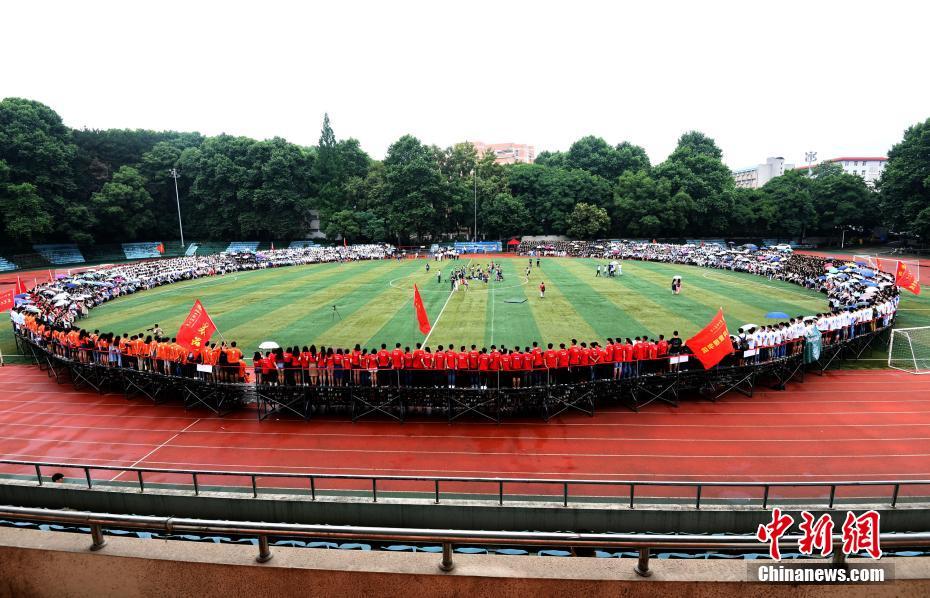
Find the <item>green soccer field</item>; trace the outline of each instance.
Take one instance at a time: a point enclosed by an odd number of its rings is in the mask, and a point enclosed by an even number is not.
[[[81,326],[134,335],[158,323],[167,333],[175,332],[197,298],[202,301],[225,339],[236,340],[249,356],[263,340],[274,340],[282,345],[377,346],[398,342],[410,346],[425,339],[417,330],[413,304],[413,284],[417,283],[434,329],[427,344],[526,345],[533,341],[560,342],[665,334],[677,330],[686,338],[702,328],[721,306],[731,331],[746,323],[766,324],[765,313],[777,310],[792,315],[817,313],[826,307],[825,296],[790,284],[741,273],[658,263],[624,261],[622,278],[595,278],[595,268],[599,261],[591,259],[547,258],[525,278],[526,258],[497,259],[503,264],[505,281],[487,284],[472,281],[469,290],[451,293],[448,278],[450,267],[489,262],[487,257],[430,264],[431,272],[425,272],[426,260],[386,261],[300,266],[248,272],[175,284],[121,298],[94,309]],[[906,295],[900,326],[927,325],[927,301]],[[675,274],[683,277],[683,293],[672,295],[669,282]],[[3,330],[3,351],[13,353],[9,331]],[[546,284],[546,299],[539,299],[538,287],[541,280]],[[442,273],[442,283],[436,281],[437,267]]]

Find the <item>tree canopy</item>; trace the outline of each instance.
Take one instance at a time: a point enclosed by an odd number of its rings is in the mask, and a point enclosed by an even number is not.
[[[653,165],[644,149],[626,140],[614,145],[594,134],[580,138],[565,151],[542,151],[534,164],[496,165],[493,152],[481,156],[470,142],[439,148],[406,134],[390,145],[382,162],[367,156],[356,139],[340,139],[328,115],[324,114],[317,146],[304,147],[279,138],[259,140],[229,135],[204,136],[199,133],[134,129],[71,130],[51,108],[33,100],[8,97],[0,102],[0,246],[10,248],[41,242],[107,243],[176,238],[175,168],[185,230],[191,238],[206,240],[258,239],[283,241],[306,238],[317,215],[330,240],[387,241],[404,244],[472,238],[477,211],[478,238],[501,239],[522,234],[559,234],[582,237],[800,236],[815,234],[838,236],[841,229],[863,230],[882,222],[901,232],[930,237],[930,120],[912,126],[891,150],[879,194],[835,165],[823,165],[812,173],[793,171],[773,179],[760,189],[738,189],[714,139],[697,130],[683,134],[668,159]]]

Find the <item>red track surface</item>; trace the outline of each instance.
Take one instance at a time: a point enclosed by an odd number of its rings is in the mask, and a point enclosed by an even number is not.
[[[207,412],[186,412],[179,406],[73,390],[68,386],[58,386],[34,366],[0,367],[0,456],[11,459],[165,468],[314,473],[490,477],[522,477],[627,480],[750,481],[814,481],[930,479],[930,378],[893,371],[850,371],[808,376],[803,384],[791,384],[786,391],[757,390],[753,398],[732,394],[717,403],[688,398],[678,408],[656,403],[636,414],[620,406],[599,411],[593,418],[575,414],[551,421],[506,421],[499,425],[469,421],[450,424],[435,419],[397,423],[381,421],[352,422],[341,419],[258,421],[254,411],[244,410],[221,419]],[[333,480],[320,488],[370,489],[370,484]],[[432,486],[395,483],[378,487],[385,489],[430,491]],[[705,496],[757,496],[759,491],[715,490]],[[590,491],[599,495],[629,495],[626,488]],[[561,487],[533,488],[529,492],[559,494]],[[0,472],[27,474],[34,472],[2,465]],[[467,487],[469,491],[494,493],[497,486]],[[872,496],[889,496],[890,488],[870,490]],[[189,484],[189,479],[162,477],[161,481]],[[224,484],[248,484],[248,480],[226,480]],[[676,495],[690,495],[693,491],[667,490]],[[107,472],[98,472],[94,478],[111,479]],[[902,488],[902,496],[921,492]],[[285,485],[279,480],[262,486]],[[65,474],[81,478],[81,471]]]

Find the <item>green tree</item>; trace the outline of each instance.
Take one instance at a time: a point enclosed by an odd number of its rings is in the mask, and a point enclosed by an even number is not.
[[[887,161],[879,183],[881,207],[885,222],[893,231],[915,234],[925,242],[930,238],[930,117],[926,121],[913,125],[905,131],[902,141],[893,146],[889,152]]]
[[[613,194],[611,184],[601,177],[582,170],[568,170],[533,164],[518,164],[510,167],[507,172],[507,181],[512,195],[520,200],[530,213],[530,220],[527,224],[526,232],[549,234],[566,234],[569,226],[568,218],[577,203],[583,202],[601,207],[610,205]]]
[[[145,181],[137,169],[124,165],[113,176],[112,180],[103,185],[101,191],[94,193],[91,199],[93,210],[102,227],[97,239],[111,238],[115,240],[136,240],[145,235],[150,235],[155,219],[152,211],[153,201],[145,186]]]
[[[86,242],[93,241],[89,230],[93,225],[93,217],[86,205],[77,205],[73,200],[77,188],[74,181],[73,166],[78,150],[73,142],[71,130],[64,125],[59,115],[47,106],[35,101],[19,98],[5,98],[0,103],[0,157],[8,166],[8,181],[12,184],[29,184],[42,199],[55,227],[51,235],[59,239]]]
[[[581,202],[575,205],[568,219],[568,234],[572,237],[582,239],[594,239],[606,232],[610,226],[610,219],[606,210],[598,206]]]
[[[0,160],[0,220],[5,241],[2,245],[23,245],[38,241],[52,230],[52,219],[34,185],[30,183],[8,183],[10,170],[4,161]]]
[[[438,224],[446,209],[448,187],[444,182],[435,151],[412,136],[406,134],[388,148],[384,162],[384,203],[387,208],[386,225],[393,237],[400,240],[408,240],[415,238],[420,241],[438,238],[444,230]]]
[[[798,171],[792,171],[768,181],[764,186],[758,210],[760,227],[769,234],[779,236],[804,237],[808,231],[816,230],[818,225],[817,213],[812,196],[813,179]]]

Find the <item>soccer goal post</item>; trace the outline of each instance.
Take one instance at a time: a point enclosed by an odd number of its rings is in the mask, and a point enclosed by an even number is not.
[[[903,262],[918,282],[921,280],[920,275],[921,275],[920,260],[911,258],[901,258],[863,254],[857,254],[852,257],[855,262],[865,264],[870,268],[892,274],[896,273],[899,262]]]
[[[930,374],[930,326],[924,327],[896,329],[892,330],[888,358],[888,367],[916,374]]]

